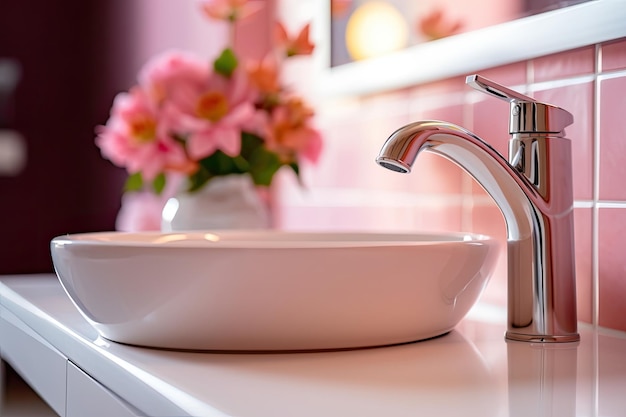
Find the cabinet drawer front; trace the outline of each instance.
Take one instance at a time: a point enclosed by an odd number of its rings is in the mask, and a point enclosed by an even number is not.
[[[67,410],[66,417],[83,417],[87,416],[94,417],[141,417],[146,415],[140,413],[96,381],[71,362],[67,361]]]
[[[4,309],[0,309],[0,352],[4,358],[59,416],[65,416],[66,372],[66,365],[67,359],[57,350],[31,329],[25,325],[15,316]]]

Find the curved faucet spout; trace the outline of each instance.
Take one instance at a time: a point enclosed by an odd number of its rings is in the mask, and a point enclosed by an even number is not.
[[[528,224],[528,219],[532,218],[530,198],[535,199],[536,193],[524,178],[491,146],[468,130],[450,123],[439,121],[422,121],[407,125],[395,131],[384,144],[376,160],[379,165],[398,172],[408,173],[420,152],[424,150],[438,154],[454,162],[471,175],[494,199],[502,211],[506,221],[508,238],[519,240],[530,235],[531,229]]]
[[[438,154],[454,162],[470,174],[494,199],[505,217],[508,245],[508,339],[541,342],[569,342],[578,340],[576,309],[573,232],[573,199],[571,189],[571,163],[563,165],[566,161],[571,161],[570,141],[557,135],[517,134],[511,144],[512,163],[508,161],[488,144],[470,131],[450,123],[438,121],[420,121],[400,128],[387,139],[376,160],[381,166],[399,172],[408,173],[420,152],[426,151]]]

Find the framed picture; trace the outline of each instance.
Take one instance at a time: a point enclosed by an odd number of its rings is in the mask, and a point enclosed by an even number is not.
[[[412,1],[404,0],[329,0],[319,2],[317,24],[317,64],[320,76],[318,90],[324,96],[373,93],[470,73],[480,70],[619,38],[626,36],[626,8],[621,1],[607,0],[577,1],[567,5],[549,0],[521,0],[526,9],[507,9],[503,3],[514,4],[497,0],[478,0],[470,2],[463,0]],[[374,4],[396,10],[395,17],[386,29],[367,22],[361,25],[373,36],[364,41],[367,47],[402,24],[398,18],[403,19],[407,28],[404,40],[388,50],[372,55],[351,51],[349,43],[356,42],[351,21],[363,8]],[[428,19],[438,21],[443,31],[437,36],[437,30],[428,27]],[[487,13],[482,9],[497,10],[489,19],[469,17]],[[336,9],[337,4],[348,7],[338,13]],[[382,8],[373,10],[374,15],[383,15]],[[473,10],[460,9],[469,5]]]

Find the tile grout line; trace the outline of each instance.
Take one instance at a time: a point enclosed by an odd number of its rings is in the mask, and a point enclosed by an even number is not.
[[[592,114],[593,130],[593,203],[592,207],[591,242],[592,257],[591,261],[592,273],[592,324],[595,329],[599,329],[599,317],[600,313],[599,304],[600,300],[599,293],[599,233],[598,229],[599,225],[599,206],[598,208],[600,181],[600,95],[600,81],[598,76],[602,71],[602,50],[600,44],[595,44],[595,56],[594,69],[595,69],[593,85],[594,85]],[[597,351],[598,353],[598,338],[596,334],[593,342],[594,360],[592,365],[593,373],[593,382],[592,400],[594,415],[599,416],[599,365]]]
[[[591,235],[592,261],[592,322],[595,328],[599,326],[600,305],[599,288],[600,284],[599,273],[599,210],[600,188],[600,125],[599,121],[600,117],[600,83],[598,76],[602,71],[602,52],[601,47],[598,43],[595,47],[595,73],[592,117],[593,121],[593,197]]]
[[[468,173],[468,175],[462,175],[461,194],[462,192],[461,209],[462,216],[461,223],[461,230],[474,230],[473,214],[475,205],[472,189],[473,181]],[[470,100],[470,92],[465,92],[464,95],[462,115],[464,126],[468,126],[469,131],[474,131],[474,116],[475,106]]]

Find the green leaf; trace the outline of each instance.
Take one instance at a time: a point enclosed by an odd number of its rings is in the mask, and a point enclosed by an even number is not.
[[[240,155],[232,157],[217,149],[215,153],[199,161],[199,170],[189,177],[190,181],[188,191],[193,192],[201,188],[214,177],[232,174],[240,174],[248,172],[250,168],[250,164],[244,157]]]
[[[295,173],[298,178],[300,177],[300,173],[299,166],[296,161],[289,164],[289,165]]]
[[[285,164],[276,153],[269,150],[264,146],[264,140],[258,136],[247,132],[242,132],[242,143],[241,154],[249,163],[249,171],[256,185],[269,186],[276,172]]]
[[[146,186],[150,185],[152,189],[157,195],[161,194],[166,184],[166,177],[164,173],[161,173],[155,177],[155,178],[150,184],[146,184],[140,172],[137,172],[129,175],[124,185],[124,192],[135,192],[143,190]]]
[[[249,159],[252,154],[259,148],[263,146],[264,140],[258,136],[247,132],[242,132],[241,137],[242,142],[241,143],[241,154],[244,158]]]
[[[129,192],[140,191],[143,187],[143,180],[142,176],[140,172],[137,172],[130,175],[129,176],[126,180],[124,187],[124,192]]]
[[[304,186],[304,184],[300,175],[300,171],[298,163],[294,161],[288,164],[291,169],[293,170],[296,176],[296,178],[300,186]]]
[[[213,176],[203,167],[201,166],[194,174],[190,175],[189,180],[188,192],[193,192],[198,190],[204,186]]]
[[[160,173],[153,181],[152,185],[153,189],[157,195],[160,195],[165,187],[166,183],[166,178],[164,174],[165,173]]]
[[[225,76],[230,77],[238,65],[238,61],[232,49],[226,47],[222,52],[218,58],[214,62],[214,68],[216,72]]]
[[[258,147],[250,156],[249,160],[251,168],[250,172],[255,184],[260,185],[268,186],[270,185],[274,175],[282,165],[282,163],[279,157],[276,153],[270,151],[263,147]]]
[[[211,175],[222,175],[242,173],[246,172],[249,167],[249,165],[245,159],[241,156],[232,157],[219,150],[218,149],[215,153],[201,160],[200,165],[206,169]]]

